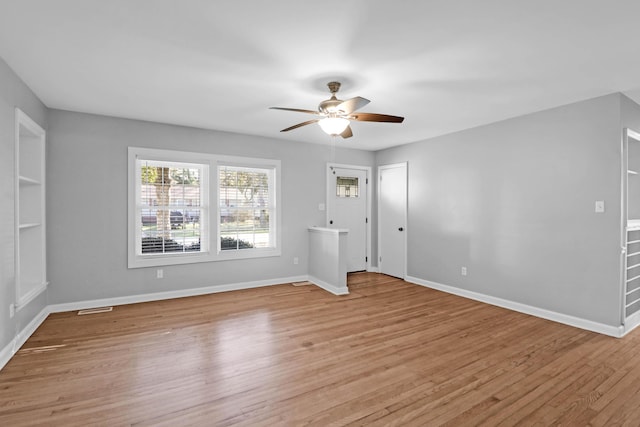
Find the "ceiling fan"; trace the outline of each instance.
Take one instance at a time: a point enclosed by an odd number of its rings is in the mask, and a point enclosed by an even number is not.
[[[274,107],[269,107],[272,109],[299,112],[315,115],[317,118],[303,122],[281,130],[281,132],[285,132],[314,123],[318,123],[324,132],[332,136],[339,135],[344,138],[348,138],[353,136],[352,130],[350,126],[350,120],[359,121],[403,123],[404,117],[372,113],[356,113],[356,111],[369,103],[369,100],[361,97],[355,97],[344,101],[337,99],[336,93],[340,90],[341,82],[329,82],[327,85],[331,94],[331,98],[323,101],[319,105],[317,111],[296,108]]]

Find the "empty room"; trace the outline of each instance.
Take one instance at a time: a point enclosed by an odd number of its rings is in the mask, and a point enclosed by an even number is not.
[[[640,425],[640,232],[640,46],[635,28],[640,5],[637,1],[327,1],[0,0],[0,426],[299,426],[381,426]]]

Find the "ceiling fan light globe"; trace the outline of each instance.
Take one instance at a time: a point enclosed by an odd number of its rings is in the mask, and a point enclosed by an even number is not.
[[[349,120],[344,118],[338,117],[329,117],[318,121],[319,126],[321,127],[323,131],[329,135],[334,136],[339,135],[346,129],[349,124]]]

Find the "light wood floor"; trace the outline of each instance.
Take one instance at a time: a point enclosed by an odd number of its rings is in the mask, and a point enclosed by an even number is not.
[[[383,275],[362,273],[349,276],[350,296],[336,297],[314,286],[283,285],[173,300],[116,307],[112,313],[78,316],[74,313],[52,314],[0,373],[0,426],[43,425],[151,425],[155,426],[210,425],[220,426],[361,425],[383,426],[480,425],[640,425],[640,329],[619,340],[413,285]]]

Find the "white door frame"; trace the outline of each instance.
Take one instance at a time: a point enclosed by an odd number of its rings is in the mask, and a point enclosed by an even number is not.
[[[381,175],[380,172],[381,170],[401,167],[404,168],[405,174],[405,187],[406,191],[404,211],[404,231],[403,235],[404,245],[404,257],[403,274],[402,279],[406,279],[407,275],[408,261],[407,239],[408,227],[408,162],[401,162],[392,164],[380,165],[377,168],[377,179],[379,180]],[[378,271],[382,272],[381,248],[381,244],[379,236],[381,236],[381,230],[382,226],[380,213],[381,209],[380,196],[380,186],[378,181],[377,190],[377,214],[378,224],[377,228],[378,242]]]
[[[332,163],[327,163],[326,168],[326,198],[325,202],[327,207],[329,206],[329,198],[333,196],[331,193],[332,181],[332,168],[340,168],[361,170],[366,172],[366,198],[367,196],[366,209],[367,220],[366,227],[366,271],[371,271],[371,225],[372,197],[372,193],[371,189],[372,185],[371,180],[372,167],[367,166]],[[329,228],[329,210],[326,208],[325,217],[325,226]]]

